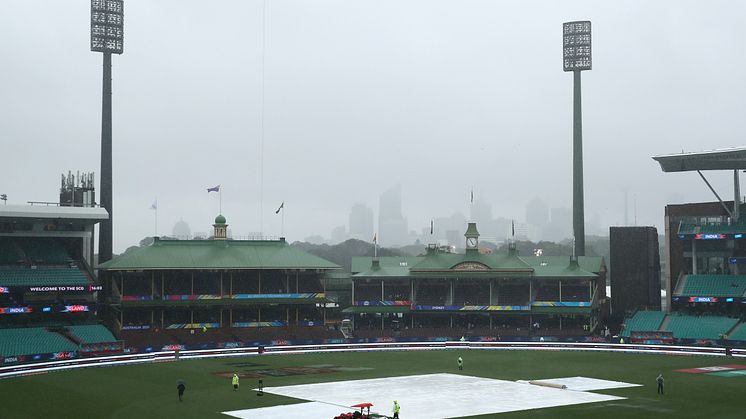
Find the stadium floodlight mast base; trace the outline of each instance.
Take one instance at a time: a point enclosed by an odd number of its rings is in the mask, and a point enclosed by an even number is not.
[[[573,253],[577,256],[585,256],[584,207],[582,141],[581,83],[581,71],[591,70],[592,66],[591,33],[591,21],[574,21],[563,23],[563,69],[567,72],[573,72],[574,87],[573,92],[573,230],[575,241]]]
[[[103,80],[101,142],[101,179],[100,188],[101,206],[107,210],[109,218],[100,223],[99,232],[99,263],[112,259],[113,235],[112,149],[112,99],[111,76],[111,54],[123,54],[123,0],[91,0],[91,51],[103,53]]]

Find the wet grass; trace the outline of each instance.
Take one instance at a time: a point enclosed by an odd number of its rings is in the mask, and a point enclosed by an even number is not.
[[[300,402],[294,399],[268,394],[258,398],[252,390],[261,376],[265,386],[276,386],[445,372],[509,380],[520,380],[580,376],[642,384],[642,387],[607,390],[600,392],[628,398],[623,400],[482,416],[506,418],[604,418],[657,417],[700,418],[704,417],[741,418],[746,407],[746,376],[728,377],[673,372],[677,369],[711,366],[746,362],[718,357],[547,351],[467,350],[452,349],[431,351],[315,354],[305,355],[269,355],[165,362],[143,365],[88,368],[0,380],[0,418],[229,418],[218,412]],[[657,396],[655,379],[660,371],[666,378],[666,396]],[[176,381],[186,380],[187,387],[183,403],[177,400]],[[232,391],[230,376],[236,370],[242,377],[240,391]],[[465,369],[459,372],[455,361],[459,355],[465,359]]]

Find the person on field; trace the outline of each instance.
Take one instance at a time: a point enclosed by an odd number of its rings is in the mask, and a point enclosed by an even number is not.
[[[393,418],[395,419],[399,419],[400,405],[399,407],[398,401],[394,400],[393,411]]]
[[[236,391],[238,390],[239,386],[239,377],[236,372],[235,374],[234,372],[232,379],[233,390]]]
[[[459,356],[457,360],[457,362],[459,370],[463,370],[463,360],[461,356]]]
[[[660,373],[656,379],[657,383],[657,393],[663,395],[664,393],[664,379],[662,373]]]
[[[182,401],[183,395],[185,390],[185,386],[184,382],[180,382],[182,381],[178,382],[177,386],[179,401]]]

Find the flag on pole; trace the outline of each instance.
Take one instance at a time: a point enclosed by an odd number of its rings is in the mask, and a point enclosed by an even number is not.
[[[473,205],[474,197],[474,193],[472,188],[471,193],[471,202]]]
[[[153,202],[150,207],[151,210],[157,210],[157,197]]]
[[[207,188],[207,191],[208,193],[213,192],[219,192],[220,190],[220,186],[222,185],[218,185],[210,188]]]
[[[435,221],[431,220],[430,225],[430,233],[432,236],[434,229],[434,222]]]
[[[373,241],[374,247],[374,257],[377,261],[377,251],[378,247],[377,242],[377,233],[374,233]]]
[[[515,237],[515,231],[514,220],[511,220],[511,236],[514,237]]]
[[[279,214],[280,212],[284,207],[284,200],[275,212],[275,214]]]

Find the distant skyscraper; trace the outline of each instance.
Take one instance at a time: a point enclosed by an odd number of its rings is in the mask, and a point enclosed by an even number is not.
[[[511,225],[515,222],[509,218],[499,217],[493,221],[493,228],[495,232],[495,238],[496,242],[500,242],[505,240],[511,237]]]
[[[447,240],[448,244],[463,248],[463,234],[464,226],[468,223],[466,218],[461,212],[455,212],[449,217],[439,217],[434,220],[433,239],[436,240]],[[435,241],[429,240],[430,244]]]
[[[453,229],[455,230],[446,230],[445,233],[446,239],[448,244],[460,248],[464,248],[464,243],[459,243],[463,241],[463,232]]]
[[[572,211],[568,208],[551,208],[551,220],[548,226],[544,229],[543,240],[558,242],[565,239],[571,239],[573,234]]]
[[[373,240],[374,229],[374,219],[373,210],[362,204],[356,204],[351,207],[349,218],[349,237],[369,242]]]
[[[515,231],[515,240],[527,240],[537,242],[541,240],[541,232],[538,226],[532,224],[524,223],[515,223],[510,225],[508,229],[510,230],[508,234],[512,235],[513,228]]]
[[[333,229],[331,233],[331,243],[334,244],[340,243],[345,241],[348,237],[345,227],[345,226],[341,225],[343,226],[338,226]]]
[[[476,199],[471,207],[471,221],[476,223],[480,228],[480,230],[484,230],[488,228],[492,224],[493,220],[492,211],[492,205],[485,201],[480,199]],[[489,233],[494,235],[494,232]]]
[[[526,223],[536,226],[543,229],[545,227],[550,224],[550,215],[549,206],[545,202],[538,198],[535,198],[526,205]]]
[[[399,184],[383,193],[379,199],[379,217],[378,240],[382,245],[391,246],[398,246],[407,244],[408,234],[408,228],[407,221],[402,214],[402,199],[401,186]]]

